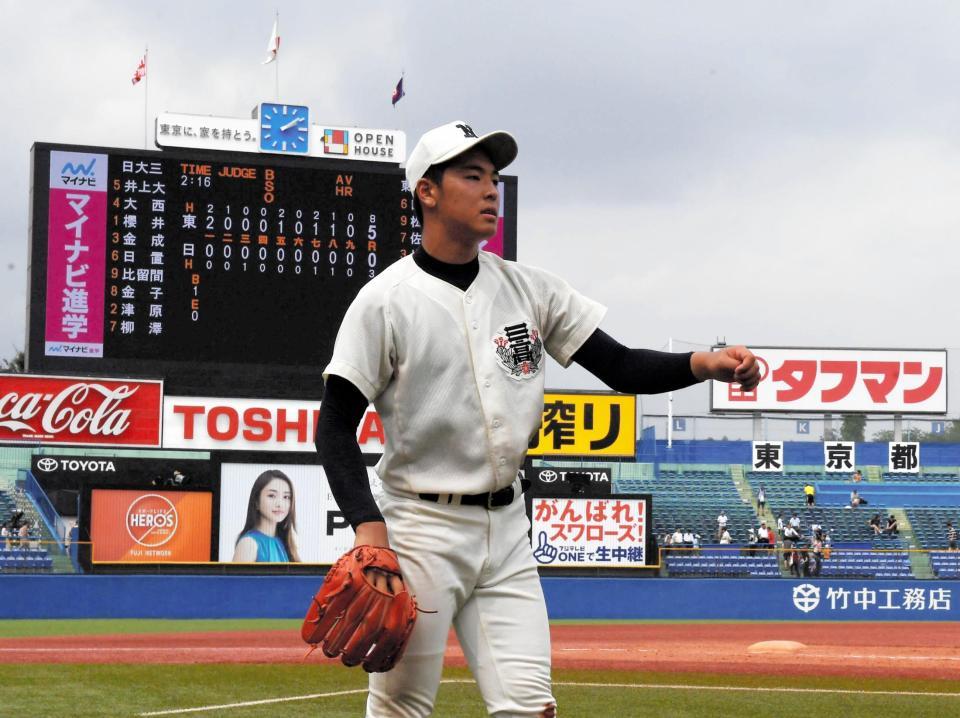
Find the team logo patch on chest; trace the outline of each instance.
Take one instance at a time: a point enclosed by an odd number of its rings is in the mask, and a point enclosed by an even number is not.
[[[521,322],[503,327],[502,331],[494,335],[493,339],[497,360],[500,366],[513,378],[523,380],[532,378],[537,375],[543,364],[543,345],[537,329],[529,327],[527,323]]]

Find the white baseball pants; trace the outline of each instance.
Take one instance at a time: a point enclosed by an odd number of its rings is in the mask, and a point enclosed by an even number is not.
[[[551,692],[549,627],[543,593],[527,535],[529,524],[521,495],[509,506],[492,510],[483,507],[439,504],[385,492],[378,501],[386,522],[391,547],[397,552],[406,585],[422,609],[437,613],[420,613],[403,658],[390,672],[370,675],[366,718],[419,718],[431,715],[440,680],[449,630],[452,623],[490,715],[496,718],[530,718],[542,716],[545,706],[555,702]]]

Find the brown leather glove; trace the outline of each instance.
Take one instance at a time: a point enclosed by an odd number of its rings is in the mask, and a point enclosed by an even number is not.
[[[370,567],[402,578],[396,553],[387,547],[357,546],[346,553],[332,566],[311,604],[301,629],[302,639],[315,648],[319,645],[327,657],[338,657],[347,666],[362,665],[367,672],[387,672],[401,658],[416,621],[417,603],[405,589],[394,595],[375,587],[364,573]]]

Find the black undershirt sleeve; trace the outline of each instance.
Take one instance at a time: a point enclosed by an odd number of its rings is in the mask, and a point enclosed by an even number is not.
[[[574,354],[572,359],[585,368],[615,391],[633,394],[653,394],[677,390],[700,382],[693,374],[690,365],[692,352],[684,353],[673,353],[642,349],[632,349],[625,347],[598,328]]]
[[[334,499],[345,518],[355,530],[360,523],[384,520],[374,500],[370,487],[363,455],[357,442],[356,432],[367,408],[368,401],[361,391],[347,379],[331,374],[326,382],[315,441]]]

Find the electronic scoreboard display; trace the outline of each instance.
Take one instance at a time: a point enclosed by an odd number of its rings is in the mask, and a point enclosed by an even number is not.
[[[414,249],[421,237],[402,170],[395,165],[192,150],[147,151],[37,143],[32,150],[31,249],[27,362],[28,371],[163,377],[169,394],[319,398],[322,393],[321,371],[329,360],[340,321],[362,285]],[[516,258],[516,177],[502,178],[500,231],[483,248],[510,259]]]

